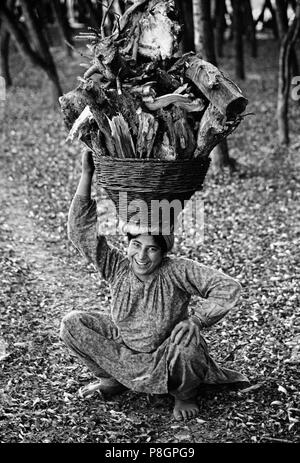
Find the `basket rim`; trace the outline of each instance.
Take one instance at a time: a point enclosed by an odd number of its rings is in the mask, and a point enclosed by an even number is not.
[[[98,156],[96,161],[107,161],[112,163],[125,162],[141,163],[162,164],[174,164],[172,165],[179,164],[198,163],[204,163],[202,164],[210,163],[210,158],[199,158],[185,159],[167,160],[163,160],[152,158],[148,159],[136,158],[119,158],[107,156]]]

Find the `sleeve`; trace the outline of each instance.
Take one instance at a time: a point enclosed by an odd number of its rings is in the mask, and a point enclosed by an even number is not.
[[[97,214],[96,201],[84,196],[75,195],[70,207],[68,219],[68,237],[73,244],[86,259],[93,264],[97,271],[101,274],[102,278],[111,282],[116,274],[124,257],[116,248],[108,244],[106,238],[102,235],[98,236],[97,231]]]
[[[201,264],[195,261],[188,259],[182,259],[181,265],[176,265],[177,273],[177,280],[182,289],[192,295],[200,296],[202,299],[193,311],[191,318],[201,327],[208,327],[216,323],[226,315],[237,303],[241,290],[241,285],[235,280],[222,272]]]

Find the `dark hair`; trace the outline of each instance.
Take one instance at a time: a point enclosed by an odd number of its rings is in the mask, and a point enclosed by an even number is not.
[[[167,252],[167,245],[162,235],[150,235],[152,236],[154,240],[156,245],[161,249],[161,251],[163,254]],[[128,242],[140,235],[133,235],[129,233],[127,233]]]

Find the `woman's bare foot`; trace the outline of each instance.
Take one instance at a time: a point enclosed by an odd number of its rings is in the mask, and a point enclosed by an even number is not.
[[[92,396],[95,392],[99,392],[105,396],[109,396],[117,394],[123,392],[128,389],[116,380],[112,378],[103,378],[93,383],[91,383],[79,389],[78,393],[81,398],[86,398]]]
[[[196,401],[196,397],[185,400],[181,400],[175,397],[175,403],[173,412],[175,419],[179,421],[184,420],[195,418],[198,415],[199,411],[199,407]]]

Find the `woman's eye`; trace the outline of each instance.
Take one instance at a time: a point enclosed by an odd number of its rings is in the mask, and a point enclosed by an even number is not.
[[[149,248],[150,252],[154,253],[157,252],[157,248],[150,248],[150,250]]]

